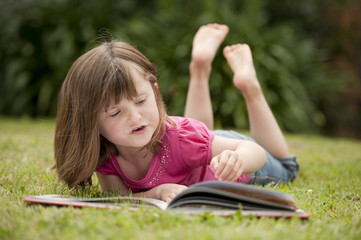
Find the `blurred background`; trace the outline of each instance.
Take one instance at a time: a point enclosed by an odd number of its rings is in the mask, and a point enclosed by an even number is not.
[[[267,99],[277,119],[284,130],[295,133],[312,133],[361,139],[361,22],[360,18],[361,0],[305,0],[301,1],[285,0],[254,0],[250,1],[234,0],[183,0],[15,0],[0,0],[0,116],[6,117],[55,118],[57,99],[59,90],[69,68],[75,59],[98,42],[114,38],[127,41],[133,44],[147,56],[158,68],[160,87],[170,115],[183,115],[189,76],[188,68],[194,34],[201,25],[213,22],[227,24],[231,29],[222,47],[236,43],[248,43],[252,50],[257,73]],[[213,104],[216,120],[216,128],[247,128],[248,124],[245,106],[242,96],[232,85],[232,74],[220,50],[214,62],[210,84]]]

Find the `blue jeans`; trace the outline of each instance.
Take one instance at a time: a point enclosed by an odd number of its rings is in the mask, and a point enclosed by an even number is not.
[[[283,158],[281,159],[273,157],[270,153],[265,150],[267,159],[266,164],[262,168],[255,172],[251,174],[251,178],[249,184],[266,185],[271,183],[272,184],[285,183],[293,181],[297,177],[299,166],[296,160],[296,156],[294,155],[287,158]],[[229,138],[238,139],[249,140],[255,142],[255,140],[245,135],[238,133],[234,131],[222,130],[214,130],[215,135]]]

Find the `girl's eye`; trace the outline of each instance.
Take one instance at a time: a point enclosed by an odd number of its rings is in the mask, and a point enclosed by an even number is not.
[[[110,115],[110,117],[115,117],[120,114],[120,111],[118,111]]]
[[[141,104],[145,102],[145,99],[142,99],[138,101],[137,100],[136,104]]]

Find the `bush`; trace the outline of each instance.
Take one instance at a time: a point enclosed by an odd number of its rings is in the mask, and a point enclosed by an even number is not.
[[[16,1],[3,1],[0,12],[1,16],[0,79],[0,114],[19,116],[25,115],[33,117],[54,116],[56,111],[57,94],[69,67],[93,42],[113,35],[136,45],[159,69],[160,87],[171,115],[182,115],[184,107],[189,77],[188,69],[193,37],[200,25],[212,22],[224,23],[230,27],[230,33],[222,46],[241,42],[248,43],[252,49],[258,75],[269,103],[281,126],[288,131],[307,131],[321,129],[324,123],[324,115],[315,105],[322,94],[331,94],[342,86],[338,84],[329,84],[340,82],[337,77],[332,80],[318,63],[325,55],[324,50],[316,48],[314,40],[306,33],[301,5],[308,4],[312,7],[317,7],[317,2],[296,3],[292,6],[272,1],[231,1],[168,1],[164,0],[144,1],[123,0],[119,1],[104,0],[100,1],[62,0],[20,0]],[[216,121],[216,126],[225,128],[232,127],[242,128],[247,126],[247,115],[242,95],[232,86],[232,73],[220,53],[215,60],[210,85]],[[288,8],[301,9],[296,17],[286,16]],[[284,12],[281,17],[276,14],[275,10]]]

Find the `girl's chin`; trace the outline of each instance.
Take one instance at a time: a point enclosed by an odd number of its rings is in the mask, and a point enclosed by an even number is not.
[[[128,144],[129,147],[138,148],[142,148],[146,146],[151,140],[151,135],[150,137],[146,136],[142,136],[141,138],[136,139],[135,138],[133,142]]]

